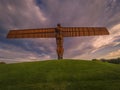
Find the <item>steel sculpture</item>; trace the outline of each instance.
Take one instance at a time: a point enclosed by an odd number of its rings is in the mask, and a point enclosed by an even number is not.
[[[56,50],[58,55],[58,59],[63,59],[63,51],[64,53],[63,43],[64,37],[70,37],[85,36],[89,36],[104,35],[109,35],[109,34],[108,30],[104,27],[63,27],[59,24],[58,23],[56,28],[45,28],[35,29],[31,29],[15,30],[10,30],[7,36],[7,38],[11,39],[26,38],[56,38],[57,49]]]

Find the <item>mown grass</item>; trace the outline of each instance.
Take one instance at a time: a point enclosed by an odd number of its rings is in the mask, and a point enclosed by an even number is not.
[[[0,90],[120,90],[120,65],[112,64],[106,62],[94,61],[88,61],[70,60],[52,60],[50,61],[32,62],[27,63],[9,64],[0,64]]]

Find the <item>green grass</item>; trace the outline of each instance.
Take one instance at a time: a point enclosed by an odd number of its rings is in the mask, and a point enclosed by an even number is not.
[[[99,61],[88,61],[70,60],[52,60],[50,61],[32,62],[26,63],[8,64],[0,64],[0,90],[120,90],[120,65],[113,64],[101,62]]]

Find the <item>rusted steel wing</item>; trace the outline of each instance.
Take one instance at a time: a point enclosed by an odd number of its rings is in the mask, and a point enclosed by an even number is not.
[[[89,36],[104,35],[109,35],[109,34],[108,30],[104,27],[62,27],[59,23],[56,28],[46,28],[36,29],[32,29],[16,30],[12,30],[8,33],[7,38],[13,38],[11,39],[16,38],[14,39],[19,38],[56,38],[57,49],[56,50],[58,55],[58,59],[63,59],[63,55],[64,51],[63,44],[64,37],[70,37],[85,36]]]
[[[109,35],[109,34],[108,30],[104,27],[62,27],[63,35],[63,37],[71,37],[84,36],[90,36],[103,35]]]
[[[8,33],[7,38],[55,38],[55,28],[43,28],[39,29],[31,29],[17,30],[12,30]]]

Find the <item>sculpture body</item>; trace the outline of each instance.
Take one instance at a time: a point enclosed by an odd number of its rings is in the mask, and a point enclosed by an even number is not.
[[[71,37],[86,36],[94,36],[98,35],[96,36],[101,35],[109,35],[109,34],[108,30],[104,27],[62,27],[59,23],[56,28],[48,28],[32,29],[28,29],[16,30],[12,30],[8,33],[7,38],[12,39],[27,38],[56,38],[56,43],[57,47],[56,45],[57,49],[56,50],[58,55],[58,59],[63,59],[63,54],[64,50],[63,45],[63,41],[65,37]]]
[[[63,59],[63,54],[64,50],[63,45],[63,36],[62,32],[61,27],[60,25],[57,25],[57,27],[55,31],[56,35],[56,40],[57,50],[56,50],[58,55],[58,59]]]

